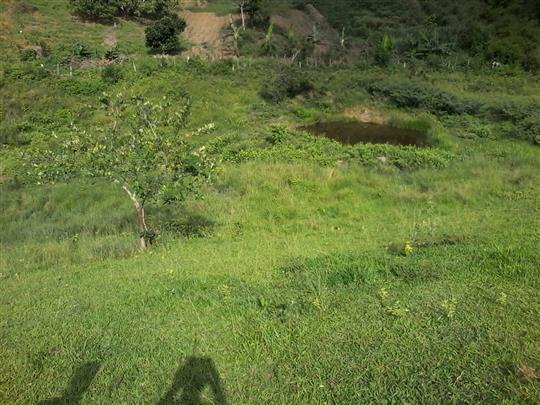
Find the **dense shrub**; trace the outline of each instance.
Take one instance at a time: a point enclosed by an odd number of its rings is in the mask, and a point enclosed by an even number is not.
[[[271,80],[265,81],[260,91],[260,95],[266,100],[274,103],[278,103],[288,98],[292,98],[302,94],[304,94],[314,89],[314,86],[307,73],[296,68],[288,67],[279,71]]]
[[[530,117],[522,122],[521,127],[524,134],[527,139],[532,143],[540,146],[540,113],[535,114],[535,115]]]
[[[394,46],[392,40],[386,33],[380,41],[380,42],[374,49],[374,59],[376,63],[380,66],[389,66],[392,60],[392,56]]]
[[[470,115],[463,115],[459,116],[449,116],[443,117],[444,125],[452,129],[452,132],[459,137],[467,139],[484,138],[489,138],[493,135],[491,127],[478,118]]]
[[[494,119],[503,121],[509,121],[515,123],[517,123],[530,117],[540,112],[540,103],[531,101],[527,102],[518,102],[505,100],[500,102],[489,105],[487,109],[488,114]]]
[[[454,114],[477,113],[479,109],[478,104],[449,92],[439,89],[426,83],[414,81],[396,82],[397,81],[390,82],[382,81],[368,84],[367,89],[370,94],[384,96],[398,107],[411,108],[422,108],[434,114]]]
[[[538,12],[540,2],[536,0],[470,0],[459,2],[448,0],[404,0],[398,1],[380,0],[294,0],[297,5],[314,4],[335,28],[341,30],[343,26],[348,34],[368,41],[372,44],[371,51],[376,63],[384,65],[390,62],[390,54],[379,48],[379,38],[386,33],[395,39],[395,53],[402,60],[411,56],[423,59],[431,55],[438,55],[448,60],[449,51],[457,50],[466,52],[469,58],[491,63],[495,60],[503,64],[518,65],[530,71],[538,71],[540,67],[540,28]]]
[[[71,0],[72,7],[73,9],[73,13],[83,18],[93,20],[108,20],[114,17],[116,13],[116,10],[113,4],[108,0]]]
[[[512,110],[513,115],[506,115],[500,116],[507,124],[502,126],[504,135],[508,137],[527,140],[536,145],[540,145],[540,107],[536,104],[529,104]],[[507,109],[510,104],[506,103]]]
[[[184,31],[186,27],[186,22],[176,15],[174,16],[167,16],[162,18],[145,30],[146,38],[146,45],[152,52],[167,53],[173,53],[180,50],[181,47],[178,35]]]
[[[172,14],[179,4],[174,0],[70,0],[72,7],[73,13],[85,19],[98,20],[109,20],[116,16],[158,18]]]

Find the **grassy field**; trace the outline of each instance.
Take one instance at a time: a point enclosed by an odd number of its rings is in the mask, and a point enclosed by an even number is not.
[[[509,69],[467,72],[427,70],[421,81],[405,68],[323,67],[304,69],[316,88],[312,93],[275,105],[262,100],[261,86],[279,71],[278,61],[243,58],[233,72],[231,61],[212,62],[174,58],[163,61],[142,54],[142,26],[132,21],[119,24],[119,47],[134,54],[121,65],[122,77],[116,84],[105,84],[100,66],[56,72],[61,43],[84,40],[98,52],[106,50],[101,41],[111,27],[92,24],[77,32],[80,22],[70,19],[63,1],[53,8],[34,0],[41,12],[17,17],[20,24],[46,24],[53,55],[40,61],[20,62],[11,41],[0,79],[1,124],[0,131],[0,401],[9,404],[61,403],[304,404],[537,404],[540,400],[540,152],[526,122],[540,101],[539,76]],[[199,140],[220,162],[215,181],[203,191],[204,198],[174,206],[148,206],[149,223],[159,232],[157,243],[144,253],[138,249],[135,212],[120,188],[99,179],[39,186],[23,182],[19,169],[20,158],[29,149],[82,128],[92,132],[110,124],[101,104],[103,93],[176,98],[188,93],[194,101],[189,129],[213,122],[217,130]],[[314,120],[357,117],[368,114],[400,126],[427,129],[430,148],[367,145],[345,146],[293,129]],[[1,21],[9,21],[9,42],[18,34],[7,5],[0,5]],[[417,91],[417,107],[403,106],[402,90]],[[393,87],[388,84],[422,81],[422,88]]]
[[[76,369],[87,363],[98,362],[99,370],[83,397],[89,403],[153,402],[162,397],[187,357],[213,359],[229,403],[457,403],[534,403],[539,397],[539,386],[533,375],[539,364],[538,233],[539,157],[525,145],[487,145],[466,160],[441,171],[421,170],[412,174],[351,166],[325,168],[308,164],[250,163],[225,167],[220,182],[204,201],[189,207],[192,215],[207,216],[202,237],[164,242],[145,254],[135,253],[132,234],[117,235],[129,228],[130,208],[113,188],[94,186],[58,186],[30,191],[25,189],[3,192],[2,338],[2,403],[31,403],[61,394]],[[414,252],[406,257],[394,251],[411,240]]]

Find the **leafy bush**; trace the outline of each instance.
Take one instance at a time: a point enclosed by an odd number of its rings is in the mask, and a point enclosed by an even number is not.
[[[162,18],[145,30],[146,40],[146,45],[152,52],[169,53],[173,53],[181,49],[178,35],[186,29],[186,22],[178,16],[174,16],[170,15]]]
[[[504,136],[509,138],[513,138],[526,140],[536,145],[540,145],[540,115],[535,115],[537,116],[532,116],[518,123],[512,123],[506,122],[501,125],[501,131]]]
[[[24,123],[19,122],[10,117],[9,118],[4,116],[0,121],[0,145],[6,145],[19,146],[24,145],[29,143],[28,138],[23,133],[24,129]]]
[[[382,82],[371,83],[367,85],[368,92],[373,95],[379,95],[387,98],[398,107],[413,108],[422,108],[434,114],[454,114],[477,113],[480,106],[476,103],[446,91],[437,88],[425,83],[413,81],[393,82],[380,81]]]
[[[507,137],[523,139],[528,140],[534,144],[540,144],[540,103],[533,101],[519,101],[506,100],[501,102],[496,103],[486,106],[484,110],[485,115],[491,120],[500,121],[506,124],[502,126],[502,133]]]
[[[487,107],[487,112],[493,119],[509,121],[515,123],[519,122],[539,112],[540,110],[540,103],[531,101],[520,102],[505,100],[500,102],[492,104]]]
[[[107,84],[112,85],[118,83],[123,77],[123,71],[121,67],[122,66],[114,65],[106,65],[108,66],[104,67],[101,73],[101,77],[103,81]]]
[[[306,73],[297,68],[291,67],[287,67],[278,72],[270,81],[265,81],[260,91],[260,95],[266,100],[274,103],[278,103],[288,98],[293,98],[299,95],[304,94],[314,89],[314,85]]]
[[[112,19],[115,15],[117,10],[112,3],[108,0],[70,0],[72,5],[72,9],[73,13],[85,19],[96,20],[107,20]]]
[[[540,146],[540,114],[537,113],[536,115],[528,118],[529,119],[524,120],[522,124],[522,128],[523,132],[529,141],[534,144]]]
[[[449,116],[443,117],[442,122],[443,120],[445,126],[451,128],[456,135],[462,138],[468,139],[481,138],[488,138],[492,137],[492,131],[490,127],[482,122],[479,118],[469,115],[463,115],[459,116]]]
[[[178,2],[174,0],[70,0],[72,7],[73,13],[85,19],[98,20],[109,20],[116,16],[158,18],[168,15],[172,15],[174,11],[178,6]]]

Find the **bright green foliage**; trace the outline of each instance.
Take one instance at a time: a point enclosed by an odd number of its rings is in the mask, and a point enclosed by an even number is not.
[[[275,53],[276,47],[274,41],[274,26],[272,23],[268,26],[263,45],[263,51],[265,55],[267,55],[271,56]]]
[[[165,99],[156,104],[137,96],[128,101],[120,95],[113,98],[106,96],[102,99],[113,122],[110,131],[101,131],[91,134],[84,132],[75,133],[63,138],[56,137],[44,148],[37,148],[27,156],[23,176],[36,179],[39,184],[69,179],[78,176],[94,178],[106,178],[120,186],[128,194],[139,214],[141,232],[148,232],[144,217],[144,208],[147,202],[160,201],[166,203],[183,200],[189,195],[197,194],[202,184],[210,179],[214,166],[203,148],[194,149],[180,131],[185,128],[190,108],[190,100],[186,98],[182,107],[173,110],[171,102]],[[203,134],[212,130],[214,125],[210,124],[194,132],[198,135]]]
[[[435,65],[415,58],[417,45],[433,51],[447,42],[443,28],[477,1],[446,1],[458,11],[436,12],[443,0],[421,2],[434,15],[424,37],[407,49],[396,31],[410,26],[415,1],[351,0],[344,16],[353,19],[361,7],[372,12],[361,65],[314,66],[315,52],[299,71],[318,91],[277,104],[264,102],[258,90],[282,63],[269,58],[212,61],[196,58],[155,58],[144,51],[144,25],[133,19],[118,20],[116,32],[122,58],[123,79],[116,84],[104,83],[96,60],[73,57],[72,44],[84,42],[97,59],[109,49],[102,41],[114,28],[69,18],[68,1],[26,0],[39,10],[18,15],[13,2],[0,2],[0,23],[18,17],[7,36],[36,45],[45,37],[51,48],[51,56],[22,62],[12,41],[0,42],[15,57],[0,68],[0,292],[0,403],[78,402],[92,404],[157,403],[192,395],[185,403],[264,404],[540,404],[540,338],[539,205],[540,164],[538,147],[520,140],[538,131],[539,78],[516,68],[480,65],[492,27],[478,27],[476,59],[464,54],[456,69],[443,65],[460,56],[453,53]],[[161,204],[170,199],[160,190],[146,204],[152,229],[136,229],[132,203],[106,173],[123,167],[123,155],[138,156],[159,180],[168,155],[153,151],[157,142],[139,118],[145,102],[131,97],[141,93],[155,108],[156,133],[164,136],[190,157],[204,143],[210,156],[223,161],[212,185],[203,174],[190,192],[173,191],[183,204]],[[363,144],[348,146],[295,129],[318,120],[342,120],[344,116],[387,121],[393,126],[428,131],[428,148]],[[372,69],[368,46],[378,45],[385,31],[394,41],[394,66]],[[57,171],[41,175],[44,186],[25,184],[18,168],[21,155],[35,158],[31,173]],[[183,90],[194,96],[188,126],[164,122],[187,103],[178,94]],[[138,231],[150,240],[152,231],[159,232],[159,244],[143,254],[132,237]],[[254,54],[260,51],[267,23],[259,31],[247,29],[242,41],[253,40]],[[207,386],[199,386],[201,372],[221,383],[218,399]],[[358,33],[345,24],[348,38],[346,50],[355,55]],[[217,128],[191,140],[183,136],[212,121]],[[100,107],[103,90],[117,93],[122,88],[124,102],[105,96],[106,112]],[[128,137],[148,141],[147,145],[136,144],[137,155],[126,146]],[[491,1],[494,10],[515,1]],[[276,23],[274,37],[279,50],[281,30]],[[99,179],[84,169],[99,166]],[[45,153],[66,151],[57,161]],[[341,0],[324,0],[329,7],[340,6]],[[100,143],[109,153],[101,159]],[[294,44],[289,60],[302,44]],[[365,91],[375,84],[380,91]]]

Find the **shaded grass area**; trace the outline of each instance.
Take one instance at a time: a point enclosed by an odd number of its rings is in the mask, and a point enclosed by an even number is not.
[[[470,157],[445,169],[409,172],[389,171],[383,166],[366,169],[353,164],[325,168],[311,163],[275,163],[253,162],[226,166],[204,201],[191,201],[184,208],[212,219],[216,228],[204,238],[170,238],[143,255],[131,249],[137,244],[129,230],[130,207],[115,187],[57,186],[47,188],[10,190],[8,198],[2,197],[2,278],[0,299],[2,354],[0,396],[3,402],[32,402],[74,393],[87,402],[155,402],[170,395],[178,399],[192,388],[174,382],[194,370],[202,382],[200,396],[219,403],[221,389],[229,403],[443,403],[535,403],[540,396],[538,380],[524,376],[523,369],[539,370],[539,317],[538,230],[538,151],[524,144],[487,141],[473,147]],[[79,368],[98,363],[100,367],[83,394],[66,388]],[[79,255],[106,235],[111,238],[105,244],[124,243],[123,258],[101,252]],[[402,256],[400,247],[409,240],[414,248],[412,255]],[[219,375],[219,389],[207,382],[212,369]],[[79,238],[58,254],[51,254],[76,234]],[[167,216],[181,215],[171,208]]]

